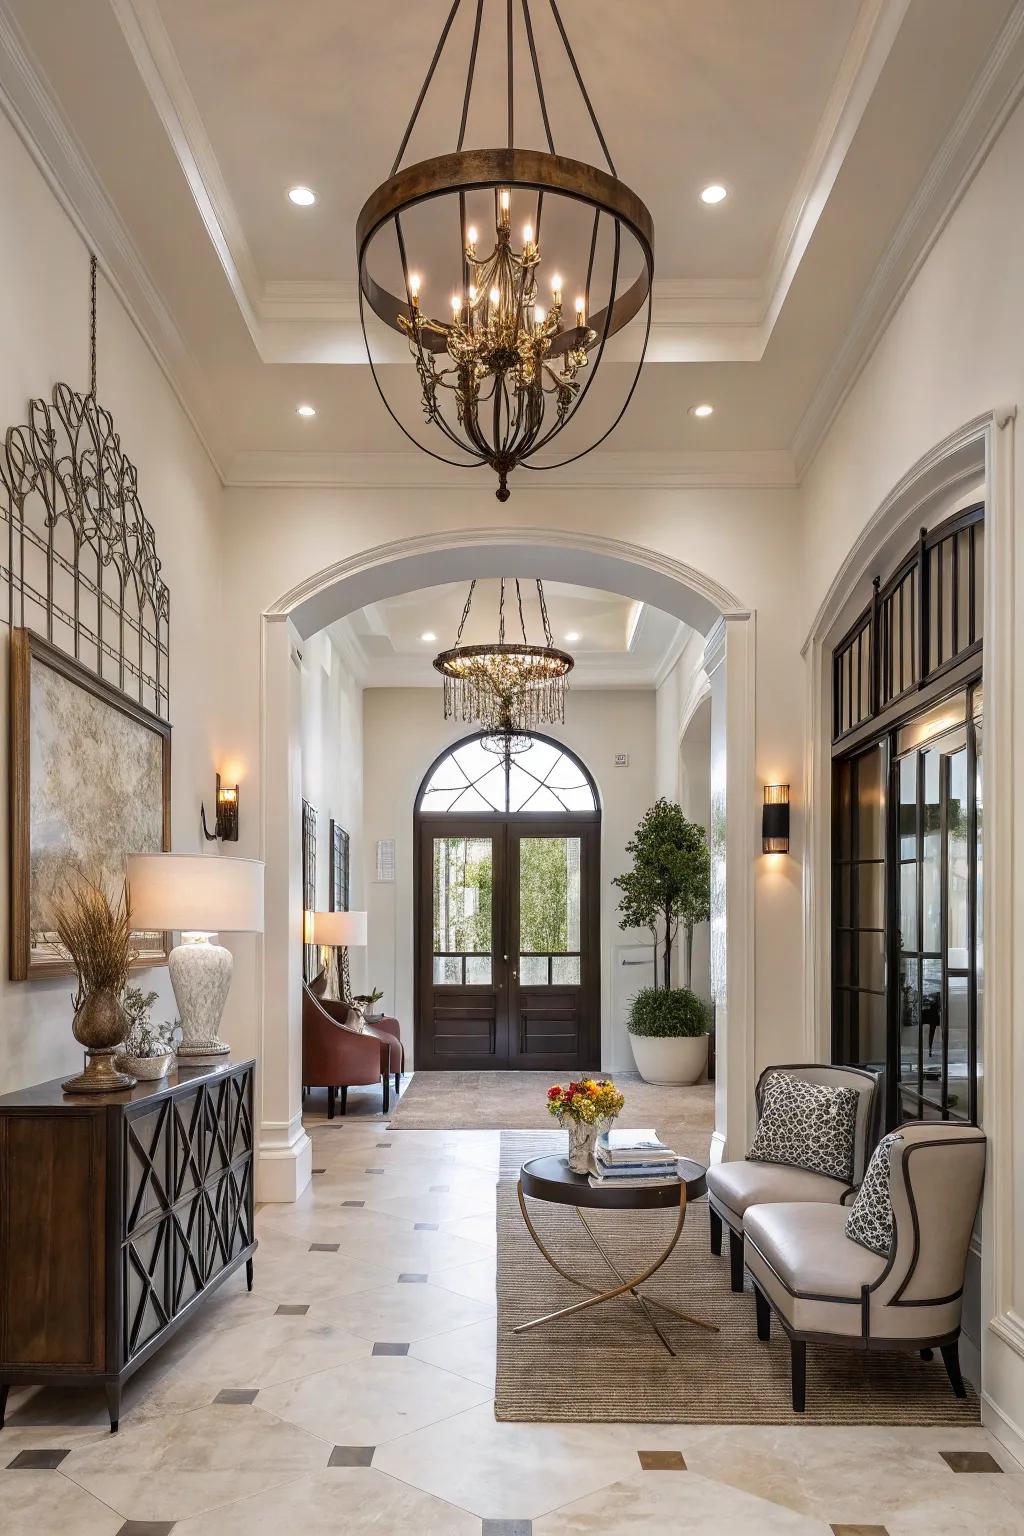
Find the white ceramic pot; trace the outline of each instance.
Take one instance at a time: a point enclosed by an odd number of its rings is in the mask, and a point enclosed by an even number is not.
[[[140,1080],[151,1081],[158,1080],[167,1075],[174,1057],[174,1052],[167,1052],[156,1056],[144,1057],[121,1055],[116,1056],[115,1061],[120,1070],[128,1072]]]
[[[706,1073],[709,1035],[670,1037],[651,1037],[630,1034],[630,1040],[637,1068],[644,1080],[653,1084],[672,1085],[689,1085],[700,1081]]]

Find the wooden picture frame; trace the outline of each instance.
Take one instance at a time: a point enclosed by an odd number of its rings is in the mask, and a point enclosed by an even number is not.
[[[123,877],[123,860],[129,853],[170,851],[171,725],[28,628],[10,630],[9,769],[10,773],[10,977],[15,981],[72,973],[70,962],[38,940],[40,907],[64,867],[94,873],[112,882]],[[168,934],[143,935],[135,963],[139,968],[167,962]],[[74,714],[76,727],[67,754],[60,753],[57,712],[61,706]],[[67,782],[77,772],[83,775],[78,812]],[[53,784],[41,783],[46,762]]]

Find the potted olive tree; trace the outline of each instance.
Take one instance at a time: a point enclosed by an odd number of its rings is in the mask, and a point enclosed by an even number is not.
[[[641,991],[632,1001],[627,1025],[638,1070],[646,1080],[661,1083],[693,1083],[700,1079],[706,1069],[712,1010],[687,987],[672,987],[672,950],[681,928],[686,936],[687,982],[690,978],[693,928],[710,917],[710,857],[705,829],[687,819],[679,805],[661,797],[645,814],[625,849],[633,858],[633,868],[613,881],[620,890],[620,928],[646,927],[651,931],[655,950],[655,986]]]

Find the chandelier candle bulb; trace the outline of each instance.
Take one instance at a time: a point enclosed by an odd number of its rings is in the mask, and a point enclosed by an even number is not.
[[[543,327],[546,317],[546,312],[543,306],[539,304],[535,306],[534,312],[535,324],[538,328]]]
[[[419,274],[413,273],[409,275],[409,289],[413,307],[418,309],[419,303],[419,296],[421,281]]]
[[[575,304],[576,323],[577,327],[582,327],[585,322],[585,300],[583,296],[577,296]]]
[[[507,230],[510,226],[510,205],[511,195],[509,190],[504,189],[500,192],[499,201],[499,217],[498,226],[499,230]]]

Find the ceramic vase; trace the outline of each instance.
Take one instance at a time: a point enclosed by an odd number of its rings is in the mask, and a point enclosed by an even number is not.
[[[601,1128],[597,1123],[578,1122],[567,1116],[563,1120],[568,1132],[568,1165],[571,1171],[580,1174],[586,1174],[592,1171],[596,1140]]]

